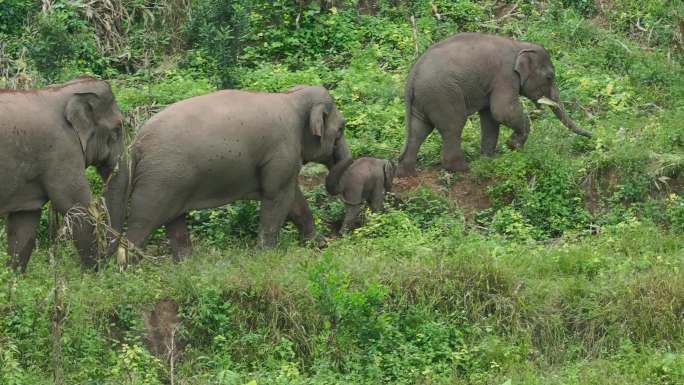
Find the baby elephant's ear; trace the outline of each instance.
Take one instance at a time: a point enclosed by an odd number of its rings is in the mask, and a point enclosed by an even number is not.
[[[383,166],[384,182],[385,189],[388,193],[392,190],[393,180],[395,176],[396,172],[396,165],[392,160],[387,160]]]

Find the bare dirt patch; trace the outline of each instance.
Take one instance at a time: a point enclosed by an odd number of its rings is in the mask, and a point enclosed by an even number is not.
[[[150,351],[159,357],[167,359],[172,359],[178,356],[182,346],[178,340],[178,329],[180,322],[178,311],[178,306],[174,301],[168,300],[162,300],[155,305],[151,312],[144,314],[145,336],[145,341]]]
[[[438,166],[432,166],[418,170],[418,176],[394,179],[393,191],[400,200],[410,193],[414,192],[420,188],[427,188],[434,192],[447,197],[463,210],[466,219],[470,219],[476,212],[492,207],[491,202],[486,193],[487,189],[494,182],[481,180],[468,173],[460,173],[448,174]],[[309,190],[325,183],[325,178],[328,172],[323,168],[301,173],[299,177],[299,184],[303,190]]]
[[[445,195],[463,210],[466,219],[470,219],[476,212],[492,207],[491,202],[486,192],[492,182],[480,180],[468,173],[457,173],[449,175],[438,167],[434,167],[420,170],[418,176],[395,179],[394,187],[394,191],[400,197],[423,187]]]

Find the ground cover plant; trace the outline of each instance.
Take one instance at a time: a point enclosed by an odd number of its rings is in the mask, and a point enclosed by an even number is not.
[[[162,230],[156,231],[142,261],[120,272],[114,260],[98,272],[81,273],[73,247],[65,240],[50,241],[47,208],[40,226],[39,247],[22,277],[0,269],[0,384],[344,384],[684,384],[684,204],[682,168],[684,161],[684,6],[669,0],[551,1],[342,0],[298,1],[232,0],[52,1],[0,0],[0,87],[23,89],[64,81],[84,72],[110,81],[125,118],[130,138],[145,120],[169,103],[228,87],[278,92],[298,84],[319,84],[328,87],[348,122],[345,134],[355,156],[397,158],[404,140],[404,82],[413,60],[431,44],[456,32],[475,31],[500,34],[543,44],[551,54],[566,108],[580,126],[595,133],[592,139],[571,136],[549,112],[524,102],[532,118],[532,133],[523,151],[511,152],[501,144],[494,159],[479,156],[479,121],[471,117],[464,130],[463,147],[472,169],[466,174],[450,174],[439,169],[440,136],[433,134],[420,150],[418,177],[399,180],[383,214],[365,212],[365,225],[343,237],[335,235],[345,209],[342,201],[328,197],[322,184],[325,167],[307,165],[299,177],[320,232],[329,239],[324,249],[298,244],[295,227],[287,225],[276,250],[255,250],[258,203],[240,202],[219,209],[190,212],[189,221],[196,250],[184,263],[171,263]],[[0,263],[7,261],[4,221],[0,218]],[[94,170],[86,171],[96,192],[101,190]]]

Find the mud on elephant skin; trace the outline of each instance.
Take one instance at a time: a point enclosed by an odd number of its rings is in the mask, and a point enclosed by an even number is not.
[[[127,235],[129,241],[137,247],[142,247],[153,230],[165,225],[175,259],[179,259],[190,253],[192,247],[185,218],[188,210],[217,207],[241,199],[261,200],[258,242],[260,246],[273,247],[277,242],[279,232],[287,217],[296,224],[303,239],[313,238],[315,233],[311,211],[296,181],[301,168],[305,162],[318,162],[331,166],[337,162],[351,157],[343,136],[345,121],[325,87],[300,86],[283,93],[263,93],[226,90],[192,98],[173,104],[151,118],[139,131],[132,146],[132,185],[130,189],[130,210]]]
[[[529,120],[519,100],[520,94],[537,103],[547,104],[562,123],[576,134],[589,137],[590,133],[579,129],[564,110],[555,81],[555,71],[548,52],[540,45],[508,39],[504,37],[475,33],[461,33],[431,46],[414,64],[408,77],[405,92],[406,116],[406,140],[399,161],[398,176],[414,176],[418,149],[435,127],[443,138],[441,166],[450,171],[465,171],[468,166],[461,148],[461,133],[469,115],[479,112],[481,128],[481,154],[488,156],[493,155],[497,145],[501,123],[511,128],[513,133],[507,143],[510,148],[517,149],[523,146],[529,133]]]
[[[331,169],[326,179],[326,189],[331,196],[340,195],[345,204],[345,216],[341,229],[343,233],[352,229],[358,222],[363,203],[367,202],[373,212],[384,211],[384,198],[386,193],[391,191],[396,171],[396,165],[391,160],[363,157],[355,160],[350,159],[340,162]]]
[[[16,270],[24,272],[35,245],[36,233],[42,206],[49,200],[57,211],[63,214],[76,207],[86,208],[92,201],[91,191],[84,171],[87,166],[95,166],[106,185],[104,194],[109,212],[121,212],[123,197],[128,178],[121,113],[108,83],[89,77],[80,77],[66,83],[29,91],[0,90],[0,187],[0,215],[7,215],[8,251],[11,257],[10,265]],[[83,266],[95,266],[97,257],[92,225],[88,220],[77,219],[72,232]],[[111,220],[114,229],[120,229],[123,217],[113,216]]]

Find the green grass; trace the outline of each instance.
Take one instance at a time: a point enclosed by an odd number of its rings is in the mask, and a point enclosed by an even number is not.
[[[289,243],[271,252],[257,252],[240,247],[219,250],[201,245],[192,257],[178,266],[167,259],[145,261],[120,274],[112,266],[98,273],[82,274],[68,250],[62,249],[68,313],[62,338],[64,369],[70,384],[90,380],[127,381],[113,372],[115,368],[162,380],[169,372],[142,350],[131,353],[130,348],[141,347],[142,315],[156,300],[171,299],[178,302],[183,319],[181,340],[188,344],[175,376],[180,383],[245,383],[254,378],[264,383],[319,383],[491,383],[512,378],[514,383],[618,383],[614,376],[630,383],[677,383],[684,380],[684,358],[681,354],[684,313],[683,238],[648,224],[635,222],[608,228],[596,237],[561,239],[548,243],[519,244],[463,230],[435,238],[430,230],[398,229],[394,235],[371,238],[362,233],[332,243],[321,253]],[[3,301],[3,345],[19,352],[4,358],[5,368],[22,367],[7,374],[43,382],[49,378],[49,352],[50,272],[38,252],[27,275],[16,280],[7,275]],[[135,354],[134,363],[126,361],[127,354]],[[393,242],[400,256],[385,244]],[[218,380],[229,373],[235,380]]]
[[[336,1],[334,8],[321,9],[317,2],[197,0],[191,13],[177,2],[158,9],[146,2],[119,2],[125,11],[107,16],[99,6],[60,1],[44,15],[34,1],[2,0],[0,13],[0,86],[46,85],[86,71],[111,81],[131,137],[149,116],[167,104],[227,86],[262,91],[280,91],[301,83],[321,84],[330,89],[348,122],[345,135],[355,156],[397,157],[404,140],[403,84],[417,52],[458,30],[498,33],[543,44],[552,55],[563,100],[578,125],[596,134],[590,140],[572,135],[547,111],[532,111],[532,132],[524,149],[513,153],[500,144],[500,155],[491,159],[479,156],[479,122],[473,116],[463,132],[463,148],[472,166],[469,178],[441,173],[433,189],[425,187],[388,198],[386,214],[366,214],[366,225],[344,238],[331,238],[325,250],[299,246],[292,224],[285,227],[277,250],[255,251],[258,203],[244,202],[189,214],[196,252],[182,264],[171,263],[158,230],[147,252],[153,256],[121,273],[112,262],[99,272],[81,273],[71,244],[58,244],[59,274],[65,281],[65,312],[61,341],[61,369],[67,384],[169,384],[172,372],[167,358],[153,356],[145,342],[145,315],[162,299],[178,303],[181,321],[177,339],[184,347],[173,372],[175,384],[564,384],[684,384],[684,196],[681,190],[684,142],[683,8],[673,1],[509,1],[505,20],[493,1],[378,1],[370,16],[357,10],[355,1]],[[41,221],[40,244],[24,277],[0,269],[0,384],[51,384],[53,273],[47,261],[46,220]],[[331,236],[329,225],[342,218],[343,205],[317,186],[306,191],[320,233]],[[481,181],[492,207],[467,215],[446,193],[471,177]],[[424,168],[439,164],[441,140],[435,133],[422,146],[418,163]],[[101,21],[128,31],[125,41],[103,33]],[[4,223],[0,218],[0,263],[6,261]],[[101,186],[92,170],[87,173],[96,192]],[[410,15],[415,15],[417,39],[414,43]],[[501,144],[511,132],[503,127]]]

